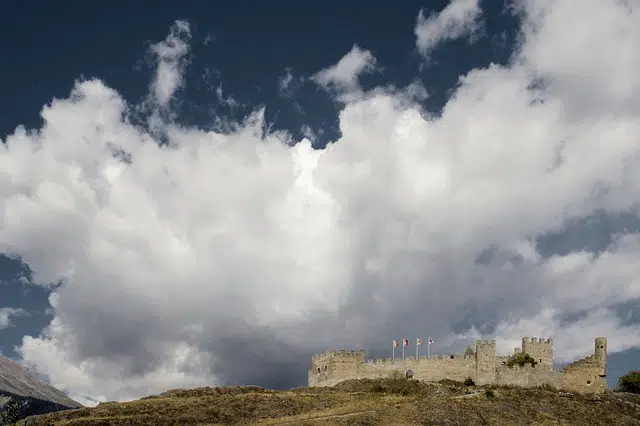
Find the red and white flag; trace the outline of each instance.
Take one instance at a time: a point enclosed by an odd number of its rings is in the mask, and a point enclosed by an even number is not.
[[[398,340],[393,340],[393,345],[394,349],[396,347],[398,347]]]
[[[420,338],[417,338],[417,344],[418,346],[422,344],[422,342]]]
[[[403,341],[403,345],[404,347],[408,346],[408,339],[404,339]]]
[[[430,346],[433,342],[433,339],[429,338],[428,342]]]

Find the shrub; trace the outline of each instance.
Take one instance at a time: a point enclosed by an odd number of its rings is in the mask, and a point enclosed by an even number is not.
[[[525,364],[529,364],[533,367],[538,363],[527,353],[521,352],[513,355],[507,360],[506,364],[508,367],[512,367],[515,365],[524,366]]]
[[[618,390],[622,392],[627,392],[631,393],[640,394],[640,370],[634,370],[636,371],[631,371],[619,378],[618,383]]]
[[[464,384],[466,386],[475,386],[475,383],[471,377],[467,377],[469,378],[465,379]]]
[[[405,374],[403,374],[403,372],[399,370],[394,370],[389,374],[389,378],[397,380],[398,379],[403,379],[405,378]]]
[[[548,383],[545,383],[541,385],[540,388],[542,390],[553,392],[557,392],[558,391],[556,387]]]
[[[493,390],[491,389],[487,389],[485,392],[487,399],[491,400],[495,398],[495,394]]]

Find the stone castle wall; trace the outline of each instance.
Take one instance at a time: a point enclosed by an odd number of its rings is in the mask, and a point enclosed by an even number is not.
[[[426,381],[438,381],[446,378],[463,381],[467,378],[475,376],[475,359],[471,356],[458,355],[453,357],[449,356],[421,357],[417,359],[410,357],[403,360],[379,360],[367,362],[362,366],[361,373],[362,378],[368,378],[387,377],[395,372],[399,372],[403,377],[407,370],[412,370],[414,379]]]
[[[545,385],[551,385],[558,388],[562,388],[562,373],[560,372],[537,367],[537,365],[533,367],[526,363],[524,366],[517,366],[509,367],[505,365],[501,365],[496,368],[496,380],[495,384],[500,385],[511,385],[525,387],[535,387]]]
[[[515,348],[514,353],[527,352],[538,362],[535,366],[528,365],[507,367],[506,363],[509,357],[497,356],[495,341],[477,341],[475,354],[467,352],[463,355],[437,355],[428,357],[397,359],[388,358],[365,361],[364,350],[356,351],[330,351],[313,356],[308,378],[309,386],[332,386],[344,380],[368,378],[372,379],[399,375],[403,377],[408,370],[412,371],[414,379],[433,382],[445,379],[461,381],[471,378],[478,385],[490,384],[532,387],[547,384],[570,391],[588,393],[598,393],[607,389],[606,376],[606,338],[596,338],[596,349],[594,354],[571,364],[562,372],[553,370],[552,339],[523,338],[521,348]]]

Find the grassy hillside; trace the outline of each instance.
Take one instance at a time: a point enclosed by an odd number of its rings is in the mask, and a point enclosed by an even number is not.
[[[467,387],[457,382],[426,383],[410,380],[377,379],[373,380],[352,380],[341,383],[333,388],[303,388],[286,391],[267,390],[259,387],[204,388],[172,391],[128,403],[106,403],[94,408],[84,408],[28,418],[20,423],[34,426],[51,425],[207,425],[236,423],[263,425],[478,425],[500,424],[521,425],[640,425],[640,395],[636,395],[611,392],[598,397],[574,394],[566,394],[550,388],[526,389],[511,387]]]

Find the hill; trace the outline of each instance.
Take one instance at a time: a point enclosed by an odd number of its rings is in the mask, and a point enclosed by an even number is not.
[[[32,426],[69,425],[205,425],[237,423],[263,425],[471,425],[509,424],[570,425],[640,425],[640,395],[608,392],[599,396],[563,393],[551,388],[526,389],[513,387],[468,387],[456,382],[427,383],[401,379],[377,379],[373,380],[351,380],[340,383],[332,388],[302,388],[285,391],[277,391],[256,387],[201,388],[188,390],[176,390],[126,403],[104,403],[95,407],[48,414],[29,418],[19,424]]]
[[[83,407],[82,405],[70,398],[66,394],[41,380],[22,365],[7,358],[0,356],[0,419],[4,418],[3,414],[14,403],[18,408],[18,419],[30,415]]]

